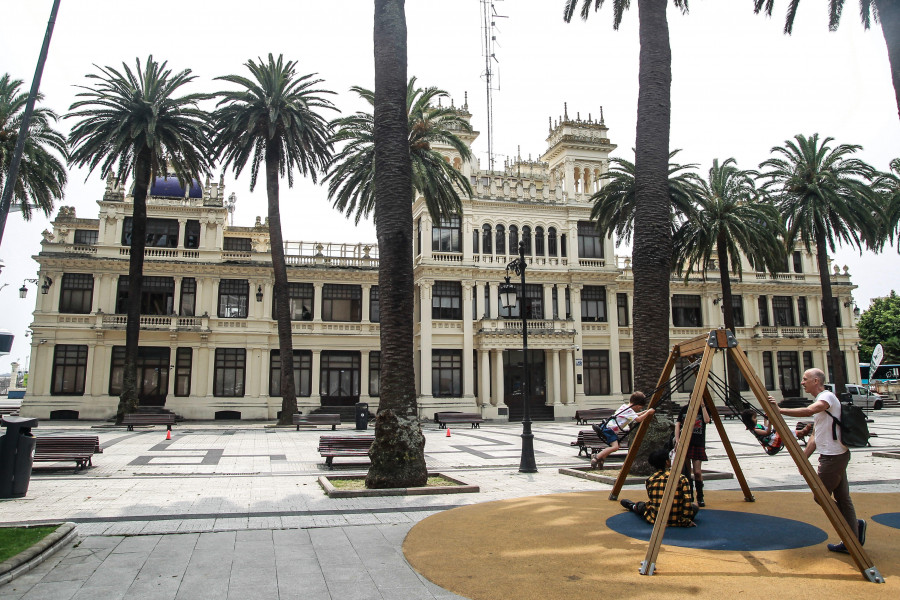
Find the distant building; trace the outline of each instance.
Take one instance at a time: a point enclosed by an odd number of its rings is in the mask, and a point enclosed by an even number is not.
[[[546,149],[538,160],[516,158],[494,173],[464,162],[448,147],[437,149],[470,179],[476,196],[464,202],[463,215],[433,223],[421,197],[413,204],[414,238],[416,369],[420,416],[430,418],[435,410],[479,411],[491,419],[521,419],[523,383],[521,322],[518,309],[501,309],[497,289],[522,239],[529,263],[526,288],[533,417],[540,419],[569,419],[579,407],[616,406],[632,391],[633,364],[642,358],[632,339],[633,279],[629,256],[616,256],[613,240],[600,237],[589,219],[591,194],[597,190],[614,148],[603,120],[564,116],[550,124]],[[163,406],[187,418],[274,419],[280,409],[278,341],[274,316],[268,226],[258,218],[252,227],[228,226],[223,183],[194,182],[185,189],[173,178],[156,177],[150,189],[138,380],[142,405]],[[73,208],[62,207],[39,252],[40,278],[51,282],[45,294],[38,294],[34,314],[30,372],[24,414],[43,417],[104,419],[114,414],[122,384],[132,197],[110,178],[95,219],[77,218]],[[372,410],[378,405],[380,362],[377,244],[286,242],[299,407],[303,411],[368,402]],[[800,376],[806,367],[826,367],[828,360],[816,260],[800,249],[792,254],[785,274],[756,273],[745,260],[743,280],[733,282],[738,339],[763,383],[776,397],[801,395]],[[717,272],[686,282],[673,276],[670,336],[673,344],[723,325]],[[841,340],[851,381],[858,381],[850,275],[834,266],[833,280]],[[470,145],[478,134],[462,134]],[[684,387],[675,396],[687,399]]]

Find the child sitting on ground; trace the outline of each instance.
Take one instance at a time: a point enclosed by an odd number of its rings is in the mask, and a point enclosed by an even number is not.
[[[764,447],[767,454],[774,455],[778,453],[783,447],[783,443],[778,433],[774,431],[772,426],[766,418],[761,426],[757,421],[758,419],[756,412],[752,409],[747,409],[741,412],[741,419],[747,429],[753,433]]]
[[[671,470],[667,451],[663,449],[658,449],[651,452],[648,458],[648,463],[657,470],[647,480],[645,484],[648,496],[648,502],[634,502],[624,499],[620,502],[624,508],[642,517],[650,524],[654,524]],[[679,479],[668,520],[666,525],[676,527],[692,527],[697,525],[693,521],[699,510],[698,505],[694,503],[690,484],[686,476],[682,474],[678,474]]]
[[[619,435],[630,430],[633,424],[641,422],[655,413],[655,409],[642,410],[646,405],[646,396],[641,392],[637,391],[630,396],[629,403],[621,405],[609,419],[603,425],[595,424],[591,426],[601,439],[606,441],[609,446],[593,456],[591,460],[592,468],[602,469],[606,457],[619,449]]]

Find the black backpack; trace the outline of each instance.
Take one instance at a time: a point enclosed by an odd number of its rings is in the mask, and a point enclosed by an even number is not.
[[[848,402],[841,402],[841,417],[839,421],[830,411],[826,411],[832,419],[832,427],[833,439],[838,440],[836,429],[837,424],[840,424],[841,432],[840,439],[843,444],[848,447],[865,447],[869,445],[868,440],[870,436],[866,417],[861,408]]]

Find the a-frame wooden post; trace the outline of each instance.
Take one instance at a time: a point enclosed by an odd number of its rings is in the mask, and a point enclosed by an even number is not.
[[[788,451],[832,525],[844,543],[861,573],[870,581],[883,584],[884,579],[864,550],[839,511],[778,410],[769,401],[767,392],[731,332],[724,329],[717,329],[709,333],[688,407],[685,422],[694,423],[701,402],[705,402],[715,415],[718,430],[737,474],[741,473],[738,463],[710,398],[707,385],[714,355],[719,348],[725,350],[748,382],[763,411],[778,433]],[[671,467],[672,476],[668,479],[657,515],[645,560],[641,563],[640,574],[653,576],[656,561],[671,510],[679,478],[685,459],[692,428],[686,427],[682,430],[674,462]],[[675,358],[680,353],[687,354],[676,345],[663,371],[667,377]],[[747,500],[752,499],[742,473],[738,478]],[[636,453],[640,440],[636,437],[635,442],[629,450],[629,457]],[[623,481],[628,472],[623,470],[619,477]],[[641,424],[638,434],[645,428],[646,421]],[[700,352],[692,347],[692,354]],[[696,338],[687,343],[695,343]]]

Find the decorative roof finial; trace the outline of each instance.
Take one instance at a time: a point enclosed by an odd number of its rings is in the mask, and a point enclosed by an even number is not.
[[[520,160],[521,160],[521,146],[519,145],[517,145],[517,159]]]
[[[600,109],[600,123],[601,125],[604,124],[604,119],[603,108],[601,104]]]
[[[576,120],[580,122],[580,111],[576,113]]]
[[[464,102],[463,109],[468,110],[468,104],[467,95],[467,91],[464,91]]]
[[[592,122],[591,113],[589,112],[588,118],[588,122],[590,123]]]
[[[549,131],[552,131],[553,127],[552,121],[552,117],[548,116],[548,123]]]
[[[567,121],[569,119],[567,111],[567,102],[564,102],[564,114],[563,119]]]

